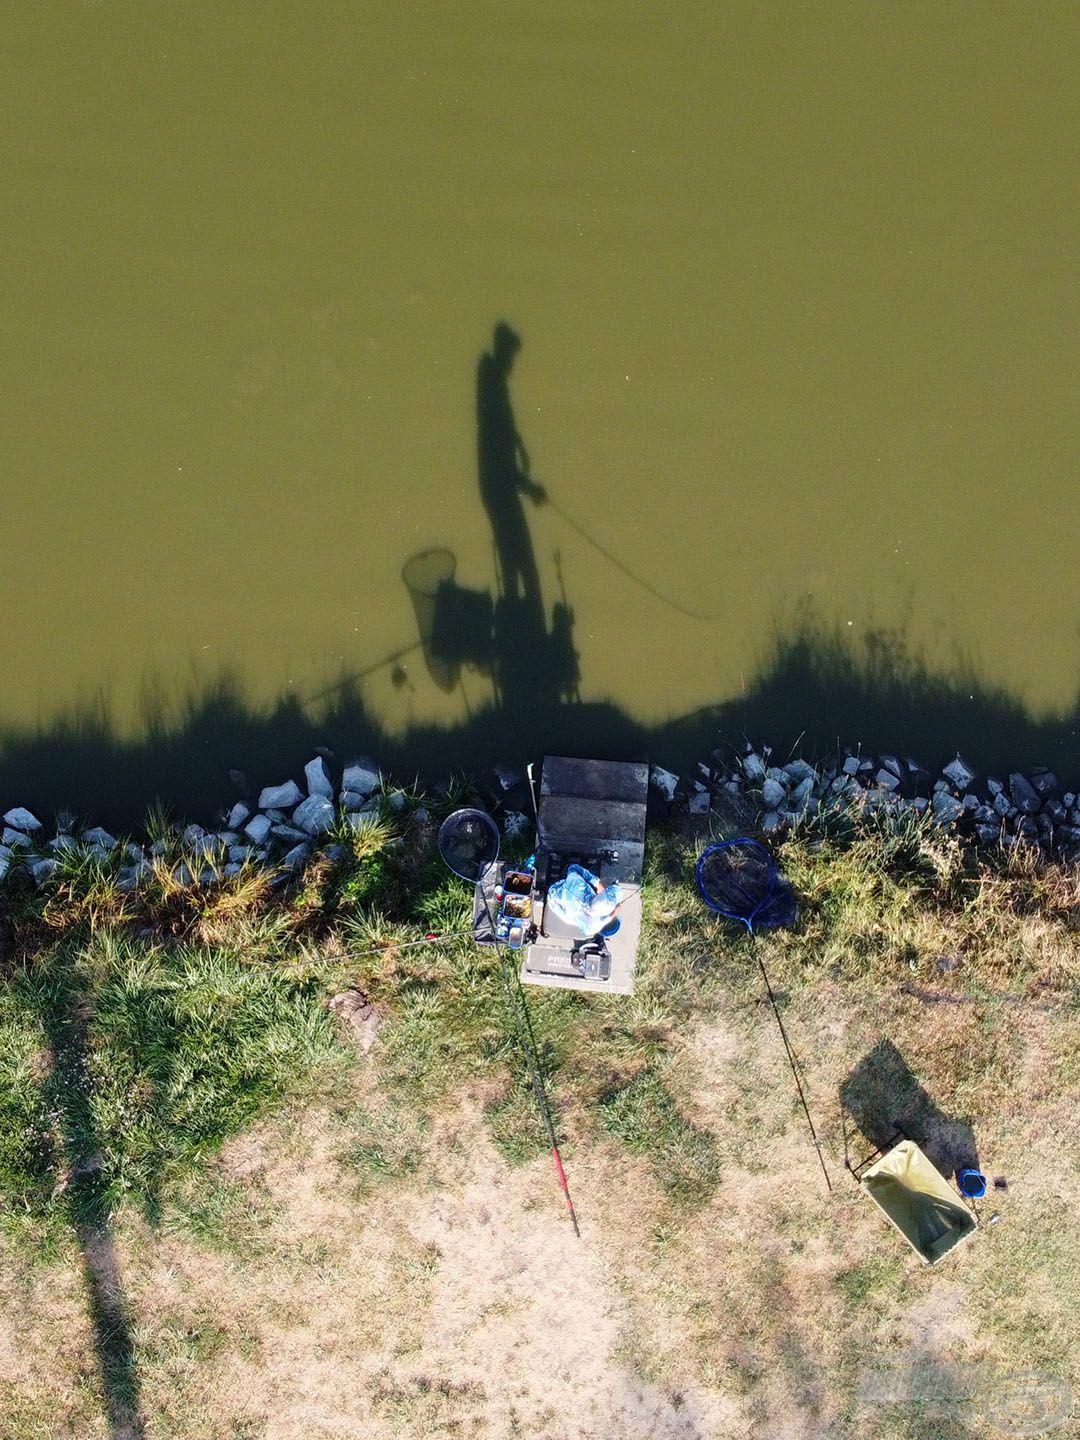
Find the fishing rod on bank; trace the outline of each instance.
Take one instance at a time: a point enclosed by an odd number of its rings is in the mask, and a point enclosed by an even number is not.
[[[472,808],[463,808],[454,812],[441,823],[436,842],[442,860],[455,875],[472,884],[479,891],[496,950],[517,1037],[525,1058],[538,1111],[542,1122],[575,1235],[580,1239],[580,1230],[557,1140],[529,1012],[516,971],[508,961],[508,949],[498,941],[496,924],[485,889],[485,881],[498,859],[500,840],[498,828],[486,812]]]

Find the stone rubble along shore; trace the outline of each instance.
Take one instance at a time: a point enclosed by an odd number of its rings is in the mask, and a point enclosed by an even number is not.
[[[653,765],[649,773],[654,818],[736,813],[743,828],[770,836],[828,814],[914,814],[980,848],[1034,846],[1058,860],[1080,859],[1080,795],[1059,792],[1057,777],[1044,766],[999,776],[981,776],[958,754],[935,774],[911,757],[845,750],[814,765],[800,757],[776,763],[770,745],[716,749],[687,776]],[[21,805],[6,810],[0,842],[0,881],[21,876],[41,887],[63,865],[80,856],[115,865],[118,885],[134,890],[151,871],[153,860],[180,850],[173,875],[180,883],[212,885],[252,864],[268,869],[279,884],[297,873],[317,851],[339,860],[348,852],[332,832],[359,828],[382,810],[405,810],[409,800],[368,757],[347,761],[337,777],[328,752],[321,752],[304,766],[304,787],[294,779],[262,787],[256,801],[242,800],[221,811],[216,830],[189,823],[171,838],[145,842],[117,838],[99,825],[80,827],[69,813],[59,815],[51,836],[39,818]],[[511,837],[532,828],[532,790],[523,772],[499,763],[480,782],[480,795]]]

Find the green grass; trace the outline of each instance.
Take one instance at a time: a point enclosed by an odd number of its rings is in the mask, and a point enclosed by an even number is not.
[[[715,1136],[692,1123],[681,1113],[674,1099],[655,1070],[647,1069],[628,1083],[600,1100],[598,1108],[601,1126],[623,1142],[631,1152],[645,1156],[662,1188],[674,1199],[689,1203],[699,1203],[707,1199],[717,1185],[721,1171]]]
[[[841,1393],[929,1289],[968,1269],[973,1348],[1066,1375],[1075,1346],[1075,1227],[1045,1158],[1069,1149],[1064,1097],[1080,1080],[1075,1042],[1080,891],[1075,873],[1026,855],[979,861],[925,822],[853,824],[832,817],[776,844],[779,863],[799,895],[799,917],[790,930],[754,937],[709,915],[692,886],[695,837],[650,835],[636,995],[617,998],[528,989],[526,1001],[570,1180],[587,1149],[616,1179],[581,1205],[584,1230],[609,1206],[627,1252],[606,1254],[628,1303],[672,1318],[670,1355],[653,1327],[639,1364],[667,1386],[687,1368],[754,1405],[776,1375],[811,1406],[819,1383]],[[77,1227],[108,1219],[148,1276],[167,1242],[212,1256],[211,1271],[287,1278],[295,1316],[312,1286],[330,1295],[348,1247],[321,1231],[290,1234],[289,1179],[312,1160],[303,1138],[308,1115],[323,1116],[322,1175],[335,1207],[362,1197],[361,1213],[439,1188],[464,1170],[458,1135],[481,1108],[487,1135],[509,1165],[525,1165],[547,1148],[519,1038],[519,1002],[497,955],[462,938],[413,945],[432,930],[450,937],[470,924],[470,888],[445,874],[432,845],[437,819],[458,797],[425,802],[414,792],[342,838],[344,859],[316,858],[289,888],[273,890],[254,872],[209,888],[179,883],[176,838],[139,892],[119,891],[112,862],[64,862],[41,892],[3,891],[9,955],[0,989],[0,1227],[11,1257],[56,1256]],[[815,1166],[772,1017],[763,1006],[757,956],[766,960],[795,1047],[807,1056],[809,1100],[835,1164],[837,1083],[886,1034],[944,1111],[971,1119],[988,1166],[1018,1177],[1005,1199],[1006,1223],[975,1236],[958,1260],[925,1277],[884,1222],[841,1193],[826,1199],[800,1185],[777,1193],[762,1231],[759,1202],[775,1165]],[[138,1359],[150,1374],[201,1376],[250,1343],[228,1315],[191,1307],[168,1312]],[[214,1159],[226,1142],[281,1109],[297,1137],[271,1181]],[[382,1017],[374,1047],[363,1060],[325,1003],[344,988],[362,991]],[[748,1253],[730,1255],[729,1205],[708,1204],[725,1176],[738,1175],[756,1211],[742,1231]],[[396,1372],[378,1404],[424,1418],[436,1400]],[[47,1433],[48,1413],[27,1393],[14,1402],[13,1438]],[[882,1434],[950,1433],[892,1409],[881,1416]],[[437,1262],[428,1257],[393,1281],[420,1298]],[[101,1407],[97,1382],[87,1378],[77,1420],[89,1434]],[[803,1284],[821,1293],[829,1323],[814,1333]],[[854,1434],[861,1421],[840,1404],[836,1434]],[[1019,1176],[1034,1149],[1043,1157],[1038,1175]],[[162,1433],[183,1433],[184,1418],[162,1420]]]
[[[307,1084],[341,1051],[316,985],[283,967],[259,964],[224,949],[157,943],[107,932],[82,945],[57,944],[11,975],[0,999],[0,1089],[0,1179],[5,1217],[53,1222],[65,1218],[90,1219],[127,1202],[155,1214],[164,1189],[216,1151],[226,1139],[269,1110],[299,1083]]]

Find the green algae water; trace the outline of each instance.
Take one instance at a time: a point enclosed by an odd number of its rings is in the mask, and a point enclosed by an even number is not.
[[[502,398],[546,505],[520,497],[544,620],[559,603],[579,675],[551,682],[558,701],[608,702],[645,727],[748,692],[791,626],[810,618],[840,635],[888,634],[937,672],[996,687],[1036,723],[1071,713],[1080,680],[1076,384],[1080,16],[1074,4],[683,5],[328,2],[227,5],[64,0],[8,6],[0,20],[5,198],[0,239],[6,310],[0,352],[3,535],[0,736],[33,759],[33,739],[90,726],[133,744],[217,685],[256,721],[283,703],[313,718],[348,676],[386,735],[467,723],[499,694],[490,666],[461,664],[443,684],[417,648],[417,608],[400,575],[410,556],[435,546],[453,555],[455,586],[497,595],[509,553],[478,475],[477,367],[501,321],[518,337]]]

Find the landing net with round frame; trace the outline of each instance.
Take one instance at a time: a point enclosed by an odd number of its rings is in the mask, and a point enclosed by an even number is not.
[[[496,923],[488,900],[484,880],[498,859],[500,844],[499,830],[492,818],[484,811],[470,807],[456,810],[441,823],[436,842],[441,858],[454,875],[477,886],[485,908],[492,936],[497,937]],[[575,1234],[580,1238],[580,1231],[559,1150],[538,1056],[531,1019],[516,969],[508,963],[509,952],[494,939],[519,1042],[525,1056],[536,1103],[546,1134]]]
[[[776,928],[792,923],[797,909],[792,889],[779,873],[773,855],[763,843],[751,838],[741,837],[711,845],[700,855],[695,867],[695,880],[700,894],[710,909],[723,918],[741,923],[752,936],[756,930]],[[756,958],[785,1048],[800,1100],[827,1186],[831,1192],[831,1183],[804,1093],[793,1051],[787,1036],[771,984],[759,953]]]
[[[498,860],[500,845],[500,833],[493,819],[484,811],[473,808],[463,808],[452,813],[441,823],[437,836],[437,847],[444,862],[455,875],[473,884],[479,883]]]

